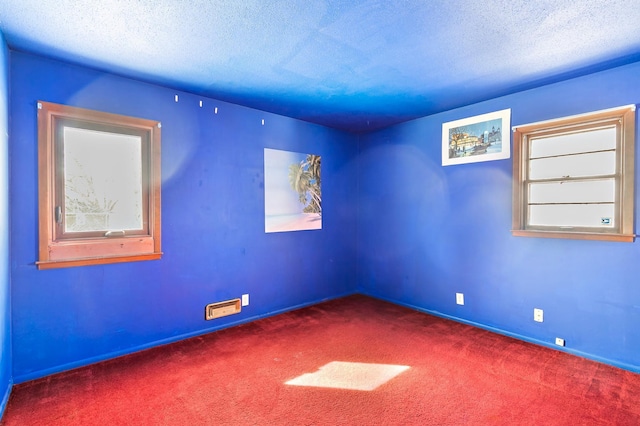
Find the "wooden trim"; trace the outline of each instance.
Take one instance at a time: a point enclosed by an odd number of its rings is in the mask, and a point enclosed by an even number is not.
[[[621,150],[623,157],[623,161],[621,165],[621,190],[619,191],[621,198],[620,204],[621,214],[621,233],[626,234],[630,234],[634,233],[635,179],[635,137],[636,133],[635,118],[635,108],[626,112],[622,118],[621,124],[624,130],[621,134]]]
[[[629,242],[635,241],[634,227],[635,185],[635,104],[616,108],[513,127],[513,181],[512,236],[559,238]],[[528,140],[533,134],[537,137],[591,129],[600,126],[613,126],[618,129],[617,133],[616,152],[617,156],[616,179],[619,188],[616,192],[616,233],[607,232],[567,231],[559,229],[549,230],[527,229],[527,214],[528,196],[526,188],[528,175]]]
[[[512,200],[513,205],[512,212],[512,225],[513,229],[524,229],[524,192],[523,187],[526,174],[523,163],[523,153],[525,141],[524,136],[518,131],[514,131],[513,138],[513,150],[512,154],[513,160],[512,195],[513,199]]]
[[[161,153],[160,149],[161,139],[160,123],[152,120],[125,116],[39,101],[38,106],[38,162],[39,242],[39,259],[36,263],[39,269],[45,269],[157,259],[161,257]],[[56,171],[55,132],[58,120],[70,120],[88,123],[92,126],[117,128],[143,134],[147,147],[146,162],[143,166],[143,186],[146,181],[145,197],[146,211],[147,235],[134,235],[120,238],[92,237],[82,234],[75,238],[57,238],[55,217],[54,213],[56,196]]]
[[[152,162],[149,174],[149,229],[154,238],[154,252],[161,253],[161,160],[161,127],[160,123],[156,123],[156,125],[151,128],[149,153],[149,157]]]
[[[37,261],[36,265],[39,270],[55,269],[62,268],[82,266],[98,265],[116,263],[121,263],[139,261],[157,260],[162,258],[163,252],[158,253],[153,253],[138,255],[101,257],[58,260],[41,261]]]
[[[612,117],[619,117],[628,112],[635,112],[636,108],[636,104],[629,104],[629,105],[580,114],[559,118],[540,121],[513,126],[514,131],[518,130],[523,133],[529,133],[533,130],[543,129],[546,130],[553,130],[577,123],[591,123],[602,120],[606,120]]]
[[[154,247],[154,237],[148,236],[143,237],[102,238],[90,239],[85,239],[54,241],[49,244],[49,257],[47,260],[55,261],[87,257],[89,258],[115,256],[125,256],[151,253],[155,252]]]
[[[54,146],[52,139],[54,128],[52,117],[52,110],[45,108],[49,104],[42,102],[38,102],[38,177],[39,225],[39,260],[49,260],[49,251],[48,249],[49,243],[53,240],[55,221],[52,219],[55,213],[51,210],[54,203],[54,189],[55,179],[54,170],[55,170],[53,150]]]
[[[511,230],[512,236],[527,237],[537,237],[552,238],[567,239],[590,240],[608,241],[617,242],[634,242],[636,236],[632,234],[596,233],[584,232],[567,232],[553,231],[525,230],[515,229]]]

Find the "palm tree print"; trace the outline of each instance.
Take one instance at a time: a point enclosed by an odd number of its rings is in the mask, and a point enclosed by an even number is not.
[[[316,213],[321,214],[321,157],[317,155],[307,155],[305,159],[299,163],[294,163],[289,166],[289,173],[288,177],[291,188],[298,193],[300,203],[305,206],[303,210],[304,213]]]

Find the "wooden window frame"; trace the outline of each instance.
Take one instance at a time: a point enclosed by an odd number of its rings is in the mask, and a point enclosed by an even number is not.
[[[635,240],[634,221],[635,138],[635,104],[621,107],[513,127],[514,138],[513,161],[513,188],[512,231],[513,236],[559,238],[624,242],[631,242]],[[616,182],[614,227],[610,229],[604,228],[584,228],[578,227],[570,229],[557,226],[528,226],[528,181],[529,159],[529,138],[537,136],[547,136],[574,131],[593,129],[607,125],[615,125],[617,130],[616,135],[616,169],[615,178]]]
[[[38,101],[38,146],[39,220],[39,259],[36,263],[38,269],[47,269],[160,259],[162,255],[161,248],[161,179],[160,170],[161,124],[156,121],[97,111],[53,103]],[[140,136],[142,145],[143,230],[114,236],[104,232],[84,233],[65,233],[62,221],[56,219],[56,214],[64,216],[57,208],[64,205],[63,153],[63,143],[61,139],[61,128],[65,126]]]

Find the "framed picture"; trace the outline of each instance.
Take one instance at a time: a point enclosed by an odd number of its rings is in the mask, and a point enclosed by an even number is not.
[[[443,166],[510,158],[510,109],[503,110],[448,122],[442,124],[442,162]]]
[[[264,153],[265,224],[266,233],[322,229],[321,159],[319,155],[301,153],[265,148]]]

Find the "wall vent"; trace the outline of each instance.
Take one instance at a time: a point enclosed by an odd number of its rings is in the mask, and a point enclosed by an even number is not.
[[[210,304],[205,307],[205,319],[210,320],[238,313],[241,311],[241,301],[239,298],[226,301]]]

